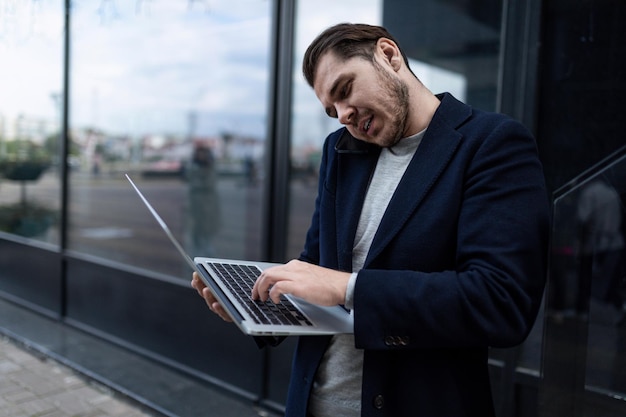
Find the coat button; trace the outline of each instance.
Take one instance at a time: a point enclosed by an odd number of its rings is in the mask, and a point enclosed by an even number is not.
[[[382,409],[384,405],[384,397],[381,395],[377,395],[374,399],[373,404],[376,409]]]

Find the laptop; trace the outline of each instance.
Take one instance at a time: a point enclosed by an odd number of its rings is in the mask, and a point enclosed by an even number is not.
[[[205,284],[224,308],[230,317],[244,334],[255,336],[328,335],[346,333],[353,333],[353,314],[341,306],[326,307],[309,303],[302,299],[288,294],[283,296],[281,302],[276,304],[269,300],[263,302],[251,299],[251,290],[257,278],[263,270],[279,264],[217,258],[197,257],[192,260],[175,237],[165,222],[142,193],[127,173],[126,177],[138,195],[190,268],[197,272]]]

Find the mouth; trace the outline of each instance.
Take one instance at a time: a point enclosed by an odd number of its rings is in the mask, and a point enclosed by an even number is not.
[[[368,133],[369,130],[371,126],[372,118],[371,116],[370,118],[366,120],[362,126],[362,129],[364,133]]]

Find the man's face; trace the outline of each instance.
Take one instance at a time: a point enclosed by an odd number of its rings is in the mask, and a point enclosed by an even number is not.
[[[348,131],[358,139],[384,147],[394,146],[404,136],[409,108],[408,87],[393,69],[378,57],[372,62],[360,57],[351,58],[344,61],[331,52],[323,55],[318,64],[314,86],[315,93],[330,117],[334,117],[347,127]]]

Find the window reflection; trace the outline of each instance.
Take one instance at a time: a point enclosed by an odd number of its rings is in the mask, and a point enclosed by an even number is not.
[[[624,199],[626,195],[625,184],[619,184],[616,175],[624,175],[626,160],[621,163],[621,171],[609,170],[600,177],[593,179],[583,186],[578,197],[577,208],[577,219],[579,223],[579,241],[578,246],[579,266],[579,286],[586,296],[579,305],[585,302],[583,312],[588,308],[589,333],[587,359],[586,385],[614,392],[626,393],[626,376],[624,364],[626,364],[626,333],[624,325],[624,304],[625,298],[626,256],[624,249]]]
[[[70,114],[72,138],[80,149],[71,175],[70,232],[69,245],[71,249],[186,279],[190,274],[174,249],[124,180],[123,173],[129,173],[192,256],[207,255],[255,259],[259,257],[261,189],[258,178],[262,176],[268,76],[269,2],[248,0],[200,2],[128,2],[84,0],[72,7],[72,45]]]
[[[54,1],[23,1],[0,8],[0,55],[2,59],[0,72],[0,231],[55,244],[58,244],[58,226],[60,201],[58,166],[60,119],[60,93],[62,88],[63,24],[62,3]]]
[[[341,126],[336,119],[332,119],[327,116],[310,86],[305,81],[301,70],[302,58],[308,45],[321,31],[335,23],[346,22],[361,22],[375,24],[380,24],[382,20],[382,2],[378,0],[353,0],[338,2],[331,0],[314,1],[299,1],[296,8],[295,33],[295,45],[293,69],[293,105],[291,125],[291,144],[290,209],[286,259],[296,258],[301,252],[314,207],[314,200],[317,194],[317,185],[318,171],[321,155],[321,147],[326,136]]]
[[[596,174],[580,177],[564,187],[569,190],[555,200],[554,237],[551,258],[548,309],[550,323],[560,335],[561,347],[572,351],[583,349],[586,353],[584,360],[585,385],[588,390],[626,394],[626,328],[625,324],[626,276],[625,227],[624,220],[626,213],[626,158],[622,157]]]
[[[320,156],[320,150],[325,137],[340,126],[336,120],[328,118],[311,89],[301,76],[301,59],[309,43],[326,27],[342,22],[361,22],[386,26],[399,41],[407,52],[413,72],[435,93],[450,92],[459,99],[486,110],[495,110],[497,85],[500,32],[501,4],[477,4],[473,5],[444,1],[426,1],[420,2],[371,0],[340,2],[324,1],[310,2],[302,1],[298,3],[296,21],[293,102],[291,146],[291,194],[287,258],[293,258],[299,255],[313,208],[317,184],[317,172]],[[334,10],[331,15],[326,12],[330,9]]]

